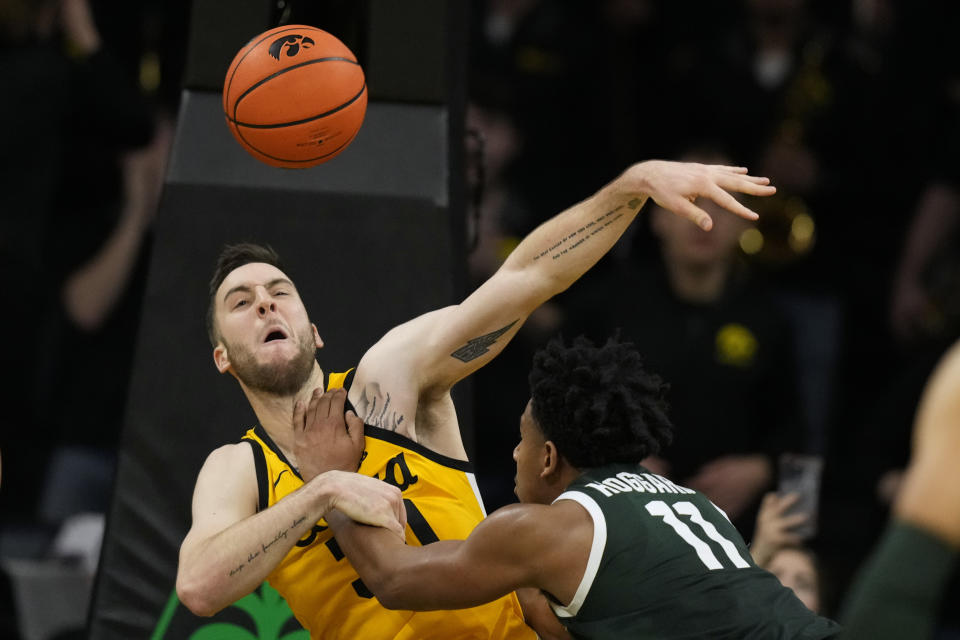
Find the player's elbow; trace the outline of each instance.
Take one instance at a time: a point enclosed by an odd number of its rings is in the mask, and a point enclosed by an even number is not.
[[[214,602],[210,597],[211,591],[207,586],[182,574],[178,574],[176,584],[176,591],[179,601],[196,616],[209,617],[219,612],[223,607]]]

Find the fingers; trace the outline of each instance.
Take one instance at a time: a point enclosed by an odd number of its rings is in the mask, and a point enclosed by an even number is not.
[[[803,524],[808,520],[808,515],[805,513],[797,513],[785,517],[781,520],[781,524],[784,529],[790,529]]]
[[[402,522],[398,519],[393,519],[389,524],[389,529],[398,535],[401,539],[405,539],[405,529],[406,523]]]
[[[363,458],[362,454],[365,443],[365,432],[363,420],[358,417],[352,410],[344,414],[345,422],[345,428],[352,445],[358,456],[357,469],[362,464]]]
[[[743,182],[736,189],[732,189],[749,195],[760,196],[770,196],[775,194],[777,190],[775,186],[768,184],[747,182]]]
[[[798,502],[800,498],[800,494],[796,492],[791,492],[783,495],[776,494],[779,508],[779,511],[783,512]]]
[[[776,193],[776,188],[770,184],[769,177],[747,175],[745,170],[741,172],[717,172],[714,176],[714,183],[727,192],[738,192],[755,196],[770,196]],[[756,214],[742,205],[733,209],[723,202],[721,202],[711,194],[711,198],[720,205],[748,219],[756,219]],[[750,215],[744,215],[744,211],[750,211]]]
[[[405,530],[407,521],[407,515],[404,501],[401,499],[397,501],[398,508],[397,513],[397,519],[401,525],[401,535],[403,535],[403,531]]]
[[[325,395],[322,388],[318,387],[313,392],[310,399],[306,414],[306,424],[312,426],[317,424],[318,418],[323,418],[329,415],[329,408],[330,398]]]
[[[347,394],[343,388],[339,388],[327,393],[327,395],[331,396],[328,405],[328,409],[327,416],[334,415],[340,415],[344,414],[344,407]]]
[[[797,534],[785,533],[781,538],[780,542],[782,546],[801,546],[805,541],[803,537]]]
[[[698,226],[705,231],[709,231],[712,227],[713,221],[707,212],[695,205],[692,201],[682,197],[678,197],[666,206],[679,215],[686,218]]]
[[[764,186],[770,186],[770,179],[767,177],[747,175],[744,175],[737,178],[742,181],[745,180],[754,184]]]
[[[745,206],[735,198],[728,192],[718,186],[714,185],[712,189],[709,190],[708,197],[720,206],[739,216],[749,220],[755,220],[759,218],[759,215]]]
[[[718,182],[721,181],[728,183],[721,186],[735,190],[740,190],[736,185],[745,181],[761,185],[769,185],[770,181],[768,177],[750,175],[746,167],[736,167],[717,165],[709,167],[714,170],[715,178]]]
[[[783,528],[789,528],[803,523],[808,516],[804,513],[785,515],[789,510],[800,498],[799,494],[793,493],[782,495],[771,492],[765,495],[762,502],[759,517],[772,526]]]
[[[786,494],[779,494],[775,492],[769,492],[764,497],[761,506],[762,511],[774,517],[780,518],[792,506],[799,500],[799,494],[794,492]]]
[[[305,417],[306,411],[305,404],[302,400],[295,401],[293,417],[293,427],[295,432],[305,430]]]
[[[337,389],[324,393],[322,388],[318,387],[313,392],[305,409],[303,401],[298,401],[294,408],[294,422],[295,428],[306,429],[308,425],[316,425],[318,421],[333,417],[345,415],[344,411],[347,395],[345,389]],[[359,431],[362,437],[363,427],[362,421],[354,413],[352,418],[346,416],[348,432],[357,427],[355,422],[359,421]],[[350,425],[350,420],[354,420],[354,427]]]
[[[386,493],[382,495],[386,503],[382,508],[378,507],[376,512],[368,523],[386,528],[397,534],[401,539],[405,539],[406,517],[406,512],[401,492],[398,488],[388,485],[384,485],[383,489]]]
[[[405,505],[402,494],[398,488],[392,487],[396,490],[390,493],[390,498],[394,507],[393,512],[393,517],[390,528],[401,537],[400,538],[405,540],[405,533],[407,518]]]
[[[346,429],[351,439],[355,441],[363,438],[364,434],[364,421],[356,415],[353,411],[347,411],[345,414]]]
[[[721,170],[727,172],[738,174],[748,174],[748,167],[741,167],[721,165],[711,165],[712,168]]]

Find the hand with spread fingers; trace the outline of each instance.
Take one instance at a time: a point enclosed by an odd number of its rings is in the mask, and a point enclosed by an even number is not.
[[[295,405],[293,418],[294,438],[294,453],[299,472],[305,483],[326,470],[356,471],[359,467],[364,446],[364,422],[352,412],[346,415],[344,409],[347,393],[342,388],[325,392],[319,387],[313,392],[308,403],[299,400]]]
[[[768,178],[749,175],[747,168],[718,165],[653,160],[635,164],[625,171],[620,179],[624,188],[635,187],[638,193],[646,194],[660,206],[688,219],[705,230],[712,229],[713,222],[709,214],[694,203],[698,198],[706,198],[735,214],[749,220],[756,220],[759,215],[734,198],[732,192],[755,196],[770,196],[776,192]]]

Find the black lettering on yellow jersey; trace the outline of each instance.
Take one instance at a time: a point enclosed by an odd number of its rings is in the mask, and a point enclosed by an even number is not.
[[[537,637],[524,623],[519,603],[514,593],[482,606],[461,610],[421,612],[387,610],[380,605],[358,576],[341,551],[324,520],[319,521],[295,545],[268,577],[268,582],[284,596],[297,619],[311,634],[311,638],[329,640],[355,640],[363,637],[390,640],[445,640],[456,639],[533,640]],[[401,489],[408,516],[407,544],[424,545],[442,539],[463,539],[486,516],[470,462],[446,457],[394,432],[365,425],[365,451],[358,472],[387,482]],[[259,509],[266,509],[303,485],[303,479],[260,425],[249,429],[242,438],[252,445],[259,490]],[[354,370],[341,374],[330,374],[326,389],[349,388]]]

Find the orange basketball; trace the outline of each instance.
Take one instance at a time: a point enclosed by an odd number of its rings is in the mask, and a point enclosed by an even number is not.
[[[330,160],[345,149],[358,133],[365,116],[367,95],[364,73],[355,56],[340,40],[325,31],[305,25],[287,25],[268,30],[252,40],[237,53],[226,74],[223,93],[223,107],[227,123],[238,142],[254,157],[270,165],[287,168],[305,168]]]

